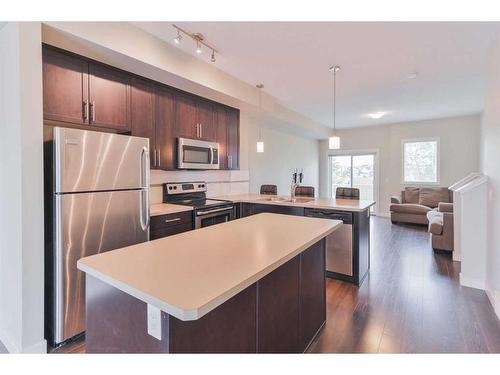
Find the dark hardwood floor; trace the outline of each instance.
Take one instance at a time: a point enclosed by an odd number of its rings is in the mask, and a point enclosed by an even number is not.
[[[371,267],[369,278],[358,288],[350,284],[331,279],[327,279],[327,321],[324,329],[311,346],[309,351],[319,353],[477,353],[500,352],[500,324],[484,291],[461,287],[459,283],[460,263],[452,261],[451,254],[434,252],[431,248],[429,235],[425,227],[417,226],[392,225],[389,219],[373,217],[371,222],[372,226]]]
[[[434,252],[430,247],[429,236],[425,227],[415,226],[393,225],[388,219],[373,217],[371,223],[371,272],[360,288],[342,281],[327,279],[327,320],[324,328],[310,347],[308,352],[319,353],[500,353],[500,325],[484,291],[461,287],[459,283],[460,264],[452,261],[450,254]],[[56,353],[85,353],[84,341],[81,340],[52,351]]]

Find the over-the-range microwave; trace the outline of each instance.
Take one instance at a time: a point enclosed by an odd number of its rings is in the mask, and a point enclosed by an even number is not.
[[[177,138],[178,161],[177,166],[180,169],[202,169],[206,170],[211,169],[219,169],[219,145],[218,143],[192,139],[184,138]]]

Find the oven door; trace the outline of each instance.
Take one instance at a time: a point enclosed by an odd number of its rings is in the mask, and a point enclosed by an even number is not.
[[[227,207],[209,209],[196,211],[195,220],[195,229],[197,229],[230,221],[234,219],[234,211],[233,207],[229,207],[225,206]]]
[[[219,157],[218,153],[219,145],[218,143],[182,138],[178,138],[178,169],[219,169]]]

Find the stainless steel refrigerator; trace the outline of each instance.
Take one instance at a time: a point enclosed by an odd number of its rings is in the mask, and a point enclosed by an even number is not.
[[[48,240],[46,244],[46,313],[50,315],[47,320],[47,337],[55,346],[85,331],[85,283],[84,274],[76,268],[77,260],[83,257],[131,245],[149,240],[149,140],[144,138],[67,128],[54,127],[53,137],[45,151],[45,173],[49,173],[50,178],[46,180],[46,229]]]

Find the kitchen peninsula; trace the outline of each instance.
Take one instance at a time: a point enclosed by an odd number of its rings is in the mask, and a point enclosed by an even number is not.
[[[255,194],[234,195],[220,196],[216,198],[232,201],[235,206],[235,217],[240,218],[264,212],[338,220],[344,222],[342,228],[326,238],[326,276],[354,283],[356,285],[361,285],[368,274],[370,266],[370,208],[376,203],[371,200],[360,200],[340,198],[327,198],[297,197],[293,199],[289,196],[263,195]]]
[[[325,237],[342,227],[341,221],[263,213],[257,215],[80,259],[77,267],[86,273],[86,349],[88,353],[117,352],[209,353],[220,352],[304,352],[326,320],[325,281]]]

